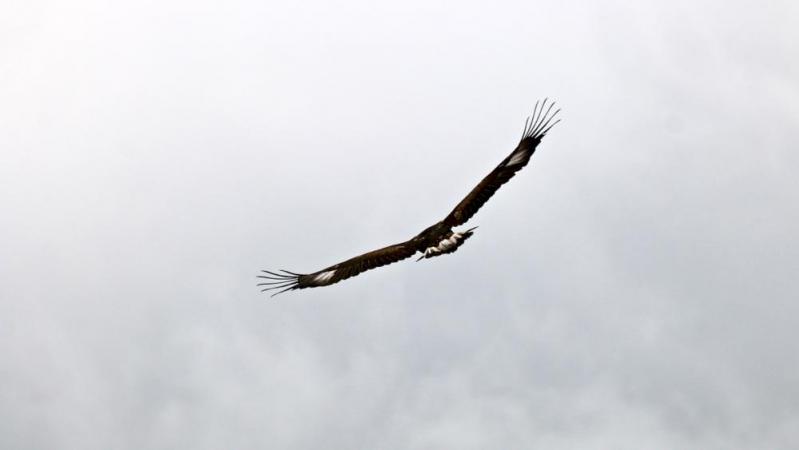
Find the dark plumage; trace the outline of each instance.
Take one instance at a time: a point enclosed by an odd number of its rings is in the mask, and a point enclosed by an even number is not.
[[[454,252],[472,235],[475,227],[462,232],[453,231],[451,228],[465,224],[494,194],[502,185],[506,183],[527,164],[544,136],[559,120],[554,120],[560,109],[553,111],[554,102],[547,105],[546,98],[540,105],[537,101],[533,113],[527,120],[519,144],[502,162],[475,186],[463,200],[441,221],[429,227],[408,241],[369,252],[310,274],[300,274],[283,270],[277,272],[265,271],[257,277],[265,280],[257,285],[263,287],[262,292],[275,289],[279,290],[274,295],[290,290],[327,286],[357,275],[365,271],[406,259],[418,252],[423,252],[419,260]]]

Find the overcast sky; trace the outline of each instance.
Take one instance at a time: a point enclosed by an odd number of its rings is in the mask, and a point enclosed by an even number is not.
[[[390,2],[132,1],[77,0],[65,2],[6,0],[0,10],[0,447],[6,449],[787,449],[799,446],[799,82],[799,2],[779,1]],[[293,292],[271,299],[254,286],[260,268],[312,272],[371,249],[408,239],[446,214],[474,184],[511,151],[537,98],[556,99],[564,120],[550,132],[528,166],[471,219],[478,232],[456,254],[417,263],[405,261],[326,288]]]

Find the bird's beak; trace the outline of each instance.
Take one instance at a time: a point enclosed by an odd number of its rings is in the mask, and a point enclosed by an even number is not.
[[[425,254],[421,254],[423,255],[419,257],[416,261],[417,262],[418,262],[425,258]]]

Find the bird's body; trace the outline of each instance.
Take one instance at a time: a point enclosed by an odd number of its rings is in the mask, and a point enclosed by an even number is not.
[[[537,102],[532,115],[525,124],[523,134],[518,146],[459,203],[447,217],[424,230],[410,240],[366,253],[310,274],[300,274],[283,270],[279,272],[261,271],[266,274],[257,276],[265,280],[258,286],[264,286],[263,290],[283,289],[276,293],[305,288],[326,286],[359,274],[365,271],[411,257],[418,252],[422,253],[418,260],[430,258],[455,252],[473,233],[475,227],[462,231],[455,231],[454,228],[467,222],[487,201],[496,191],[528,163],[537,146],[547,131],[559,121],[552,121],[559,111],[550,114],[554,103],[544,112],[547,100],[539,106]]]
[[[462,232],[453,231],[443,220],[424,230],[411,241],[415,244],[416,251],[424,253],[417,261],[423,259],[430,258],[453,252],[471,236],[475,227]]]

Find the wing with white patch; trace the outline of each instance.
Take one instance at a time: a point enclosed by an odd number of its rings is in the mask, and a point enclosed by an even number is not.
[[[556,110],[552,113],[554,102],[547,107],[547,99],[539,106],[537,101],[532,116],[527,119],[521,140],[517,147],[462,200],[444,220],[445,224],[452,227],[464,224],[487,202],[502,185],[506,183],[520,170],[527,165],[541,140],[546,134],[559,120],[552,121],[560,110]]]
[[[283,270],[279,272],[261,271],[265,274],[257,277],[265,280],[257,285],[262,287],[262,292],[275,289],[282,289],[274,295],[290,290],[327,286],[357,275],[365,271],[389,264],[411,257],[416,251],[412,241],[393,245],[369,252],[340,263],[310,274],[300,274]]]

